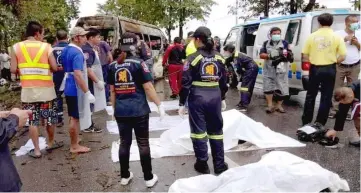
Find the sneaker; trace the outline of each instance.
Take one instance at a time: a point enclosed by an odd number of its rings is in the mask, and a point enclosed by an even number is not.
[[[350,114],[348,114],[346,118],[347,121],[352,121],[352,118]]]
[[[129,183],[133,178],[134,177],[132,172],[130,172],[130,176],[127,178],[121,178],[121,183],[120,181],[121,185],[123,185],[124,186],[129,184]]]
[[[217,174],[218,175],[226,171],[227,169],[228,171],[228,164],[226,163],[224,163],[223,167],[219,168],[215,168],[214,170],[216,175]]]
[[[198,172],[202,174],[210,174],[210,170],[208,165],[207,162],[205,162],[197,161],[194,165],[194,169]]]
[[[319,145],[320,144],[326,147],[327,148],[335,149],[338,148],[339,138],[337,137],[333,140],[329,138],[324,138],[319,141]]]
[[[103,130],[97,127],[93,124],[87,129],[83,130],[84,133],[95,133],[93,132],[97,133],[101,133]]]
[[[153,179],[145,181],[146,187],[151,188],[158,182],[158,178],[157,175],[153,174]]]
[[[333,119],[335,118],[336,114],[335,112],[330,112],[328,118]]]
[[[177,96],[179,95],[174,94],[169,97],[172,99],[177,99]]]
[[[242,106],[237,107],[237,110],[241,112],[247,112],[247,110],[248,108],[244,106],[240,105]]]
[[[360,139],[353,141],[349,141],[349,145],[355,146],[356,147],[360,147]]]

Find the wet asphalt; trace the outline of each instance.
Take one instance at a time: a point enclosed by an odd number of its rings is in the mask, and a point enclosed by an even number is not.
[[[193,168],[195,160],[194,156],[166,157],[152,160],[153,170],[159,177],[158,185],[150,189],[145,187],[140,162],[131,162],[130,167],[135,176],[130,185],[126,186],[120,186],[120,167],[118,163],[113,163],[110,156],[112,142],[120,138],[116,135],[110,135],[106,130],[106,122],[109,118],[104,111],[94,115],[96,125],[105,129],[101,134],[81,134],[82,144],[93,149],[90,153],[73,156],[69,152],[69,139],[66,125],[62,128],[56,128],[56,141],[64,141],[65,146],[50,153],[43,152],[43,157],[39,159],[33,159],[27,156],[13,157],[15,163],[23,183],[22,191],[31,192],[65,192],[97,192],[101,191],[118,192],[167,192],[171,184],[177,179],[190,177],[198,175]],[[360,192],[360,149],[348,145],[349,138],[356,135],[352,121],[345,124],[345,130],[340,136],[340,141],[344,146],[337,149],[329,149],[316,144],[309,143],[305,148],[284,148],[280,149],[294,154],[300,157],[316,162],[325,168],[338,174],[348,182],[352,192]],[[257,121],[261,122],[275,131],[296,139],[296,131],[301,125],[301,121],[305,92],[301,92],[298,96],[293,96],[284,106],[287,113],[283,114],[275,113],[268,116],[264,111],[266,104],[261,89],[256,88],[247,115]],[[258,161],[269,151],[263,150],[226,153],[227,159],[235,166],[240,166]],[[170,93],[167,81],[159,81],[156,85],[157,92],[162,100],[168,100]],[[227,96],[227,110],[234,108],[240,99],[236,90],[230,90]],[[25,144],[28,139],[27,132],[14,143],[17,148]],[[163,131],[155,131],[150,134],[151,138],[158,138]],[[327,127],[332,128],[334,121],[329,119]],[[41,133],[46,135],[45,130],[41,129]],[[156,116],[155,112],[150,116]]]

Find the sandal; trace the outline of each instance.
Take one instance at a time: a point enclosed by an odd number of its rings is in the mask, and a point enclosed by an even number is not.
[[[54,141],[53,145],[51,147],[47,146],[49,147],[46,147],[46,151],[49,151],[47,152],[63,147],[64,145],[64,144],[61,140],[61,142]]]
[[[27,155],[33,158],[38,159],[42,157],[42,153],[41,155],[36,155],[34,149],[33,149],[29,151]]]
[[[286,113],[286,111],[281,107],[282,108],[277,108],[276,111],[280,113]]]
[[[274,108],[272,107],[267,107],[266,109],[266,113],[269,114],[270,114],[274,112]]]

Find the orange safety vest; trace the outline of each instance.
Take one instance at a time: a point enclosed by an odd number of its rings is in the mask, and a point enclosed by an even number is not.
[[[19,68],[21,85],[24,88],[29,88],[50,87],[54,87],[54,85],[51,71],[50,70],[49,58],[48,55],[50,46],[49,44],[37,41],[24,41],[18,43],[14,46]]]

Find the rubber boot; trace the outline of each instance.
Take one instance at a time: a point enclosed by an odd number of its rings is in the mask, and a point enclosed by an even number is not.
[[[194,169],[198,172],[204,174],[210,174],[210,170],[208,165],[207,162],[201,161],[197,161],[194,165]]]
[[[227,170],[228,170],[228,164],[226,163],[224,163],[223,167],[217,168],[214,169],[215,173],[216,175],[217,173],[217,175],[222,173]]]

